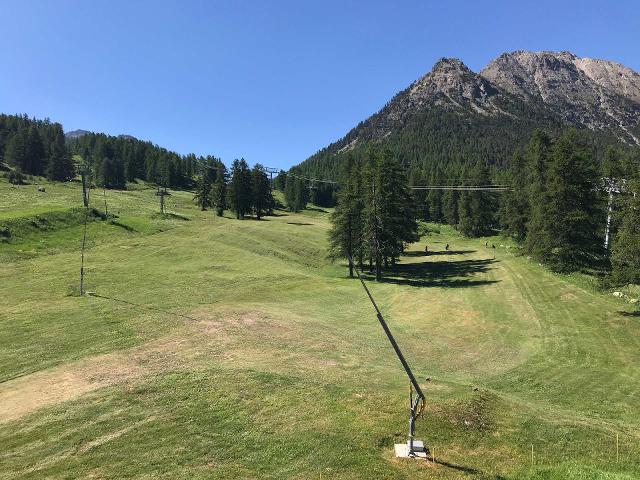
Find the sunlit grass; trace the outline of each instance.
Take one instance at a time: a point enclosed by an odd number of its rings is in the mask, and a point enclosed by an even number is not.
[[[497,237],[488,240],[498,248],[485,248],[484,240],[464,240],[448,227],[435,228],[403,258],[398,269],[371,289],[427,394],[427,411],[418,425],[418,437],[435,448],[437,464],[394,460],[392,443],[405,441],[408,383],[357,281],[346,278],[346,265],[325,260],[329,212],[321,209],[242,222],[197,210],[189,192],[172,192],[166,217],[160,216],[154,190],[138,184],[134,190],[107,192],[108,210],[114,217],[89,223],[85,286],[94,296],[77,297],[82,226],[74,222],[0,244],[0,399],[6,420],[0,424],[0,478],[130,478],[500,478],[636,478],[640,473],[638,462],[640,324],[637,317],[620,315],[628,304],[548,272]],[[31,185],[14,187],[0,181],[0,220],[64,211],[80,206],[79,184],[48,184],[44,194]],[[94,191],[91,206],[103,211],[101,192]],[[621,446],[616,463],[616,433]],[[423,256],[426,241],[432,254]]]

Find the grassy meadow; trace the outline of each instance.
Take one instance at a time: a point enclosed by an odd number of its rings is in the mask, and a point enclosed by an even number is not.
[[[393,443],[405,441],[408,418],[408,382],[358,281],[347,278],[345,264],[326,261],[329,212],[315,207],[297,215],[282,211],[261,221],[220,218],[193,205],[191,192],[172,192],[165,217],[158,214],[156,191],[141,184],[124,191],[106,191],[109,216],[105,218],[103,191],[92,190],[85,263],[87,297],[77,295],[84,216],[79,183],[49,184],[39,193],[35,185],[15,186],[0,182],[0,479],[71,478],[268,478],[319,479],[323,478],[640,479],[640,318],[625,301],[597,291],[586,279],[554,275],[498,237],[487,240],[498,248],[485,248],[485,239],[465,239],[449,228],[433,226],[384,281],[369,286],[425,392],[428,403],[416,435],[434,450],[430,461],[402,460],[393,457]],[[427,242],[431,255],[422,255]]]

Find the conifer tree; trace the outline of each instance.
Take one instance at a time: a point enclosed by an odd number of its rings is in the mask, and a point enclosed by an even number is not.
[[[526,146],[524,155],[527,172],[528,189],[529,217],[526,228],[525,248],[527,252],[543,261],[552,248],[553,227],[546,220],[548,200],[547,183],[550,168],[552,140],[543,130],[535,130]]]
[[[213,196],[212,192],[214,179],[216,178],[216,166],[210,161],[205,161],[201,168],[201,172],[197,179],[194,200],[196,204],[200,207],[201,211],[204,211],[214,205]]]
[[[26,157],[27,165],[25,166],[27,172],[33,175],[41,175],[44,173],[47,159],[44,149],[42,138],[35,124],[31,124],[28,130],[26,141]]]
[[[404,249],[405,243],[417,240],[416,210],[404,171],[400,164],[393,156],[390,150],[376,151],[370,148],[366,155],[362,175],[363,207],[362,214],[364,249],[369,256],[370,269],[375,267],[376,280],[381,280],[383,269],[395,263]]]
[[[64,134],[61,126],[56,123],[53,134],[53,139],[50,145],[50,152],[49,159],[46,171],[47,179],[58,181],[67,181],[72,179],[75,174],[75,168],[70,156],[66,148]]]
[[[461,233],[466,236],[472,237],[476,237],[490,234],[495,226],[496,200],[493,196],[493,192],[479,190],[461,192],[458,210],[459,212],[459,228]],[[466,185],[474,185],[481,186],[491,184],[491,179],[489,170],[485,162],[478,162],[470,171],[470,175],[464,183]]]
[[[382,234],[383,226],[380,211],[382,200],[380,178],[378,168],[378,153],[370,146],[365,157],[363,168],[363,223],[365,234],[366,248],[369,258],[369,271],[371,272],[375,266],[375,277],[377,282],[382,279]]]
[[[309,190],[306,181],[303,179],[293,175],[287,175],[284,191],[285,201],[289,210],[293,212],[299,212],[305,208],[309,200]]]
[[[215,206],[217,215],[221,217],[223,215],[227,205],[226,200],[227,174],[226,168],[221,161],[218,166],[215,181],[213,185],[212,197],[213,203]]]
[[[542,228],[550,234],[548,249],[545,253],[545,259],[553,269],[560,271],[570,271],[591,265],[602,255],[602,248],[604,225],[603,198],[599,171],[592,148],[576,130],[570,129],[562,134],[554,143],[548,172]]]
[[[512,189],[503,193],[502,223],[506,234],[510,236],[520,243],[525,240],[527,232],[527,223],[529,222],[531,206],[528,193],[529,183],[527,177],[527,171],[524,157],[520,152],[516,152],[513,157],[511,163],[508,176]]]
[[[352,260],[359,259],[360,266],[362,264],[363,208],[360,187],[360,174],[359,167],[352,155],[347,157],[343,162],[341,180],[341,187],[338,193],[337,205],[332,215],[332,227],[329,233],[330,245],[329,256],[333,259],[342,258],[346,256]],[[349,276],[353,278],[353,265],[349,260],[348,265]]]
[[[443,209],[443,191],[434,189],[429,191],[428,195],[429,211],[429,220],[433,222],[442,222],[444,218]],[[430,179],[430,184],[435,186],[443,184],[444,178],[440,169],[437,166]]]
[[[310,195],[309,189],[305,180],[301,179],[295,179],[297,180],[294,184],[294,197],[295,211],[299,212],[300,211],[305,209],[309,201]]]
[[[17,168],[24,173],[30,173],[26,170],[27,164],[27,145],[26,130],[22,129],[17,132],[12,136],[9,139],[6,146],[4,159],[7,163]]]
[[[620,285],[633,284],[640,285],[640,180],[637,176],[636,178],[628,181],[626,186],[627,192],[624,196],[625,200],[623,205],[621,225],[614,239],[611,258],[612,271],[611,275],[615,284]]]
[[[258,220],[269,211],[273,203],[270,187],[269,179],[264,171],[264,167],[260,164],[256,164],[251,172],[252,180],[252,187],[253,209]]]
[[[231,208],[236,214],[236,219],[243,219],[251,210],[253,202],[252,197],[252,186],[251,171],[244,159],[236,160],[232,164],[231,179],[229,187],[229,203]]]

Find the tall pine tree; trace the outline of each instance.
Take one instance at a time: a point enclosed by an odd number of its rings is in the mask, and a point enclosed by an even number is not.
[[[270,210],[273,204],[273,200],[270,189],[270,183],[262,165],[256,164],[252,170],[251,174],[252,178],[252,189],[253,209],[258,220]]]
[[[236,219],[244,219],[245,215],[249,214],[253,205],[252,192],[252,182],[251,171],[244,159],[236,160],[232,164],[231,179],[228,191],[229,193],[229,203],[231,208],[236,214]]]
[[[505,233],[521,243],[525,240],[527,232],[527,226],[530,216],[530,204],[528,192],[529,184],[527,177],[527,171],[524,157],[520,152],[516,152],[513,157],[511,163],[508,176],[512,190],[503,193],[503,204],[501,215]]]
[[[549,233],[549,246],[543,257],[552,268],[559,271],[570,271],[593,265],[603,252],[604,211],[601,180],[593,149],[578,131],[572,129],[563,133],[553,144],[546,185],[546,203],[543,207],[544,216],[542,220],[542,228]]]
[[[50,144],[50,153],[46,173],[48,179],[58,181],[67,181],[72,179],[75,175],[75,170],[74,165],[68,152],[66,147],[64,134],[62,128],[59,124],[55,124],[53,134],[53,138]]]
[[[212,196],[212,201],[215,206],[217,215],[221,217],[223,215],[227,205],[226,200],[227,174],[226,168],[221,161],[218,166],[215,181],[213,185]]]
[[[341,182],[341,187],[338,194],[337,204],[331,218],[332,226],[329,235],[330,243],[329,256],[333,259],[342,258],[346,256],[352,260],[359,259],[360,266],[362,262],[363,206],[360,188],[361,184],[359,166],[352,156],[347,156],[342,165]],[[353,265],[349,260],[348,265],[349,276],[353,278]]]

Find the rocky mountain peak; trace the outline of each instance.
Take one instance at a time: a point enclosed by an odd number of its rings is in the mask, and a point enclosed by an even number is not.
[[[86,130],[79,129],[71,131],[70,131],[65,134],[66,139],[73,139],[78,138],[91,133],[92,132],[90,132]]]
[[[623,141],[640,144],[636,134],[640,119],[640,75],[630,69],[612,62],[581,58],[569,52],[536,52],[516,51],[500,55],[481,70],[480,75],[502,90],[528,100],[539,101],[557,111],[564,120],[572,124],[583,125],[595,130],[603,130],[612,133]]]
[[[458,107],[460,102],[477,102],[484,103],[488,97],[497,93],[496,89],[487,81],[472,71],[461,61],[455,58],[441,58],[434,65],[431,71],[412,84],[409,89],[409,97],[422,103],[427,100],[439,103],[454,102]]]
[[[515,146],[525,141],[533,128],[545,128],[553,132],[568,127],[588,128],[596,132],[598,138],[640,145],[640,74],[618,63],[579,57],[568,51],[554,52],[548,51],[532,52],[520,50],[501,54],[478,73],[473,72],[458,58],[440,58],[431,70],[396,95],[379,111],[361,122],[343,137],[309,159],[313,163],[372,142],[396,142],[397,146],[408,142],[407,158],[451,158],[443,151],[464,152],[471,158],[479,154],[468,145],[484,145],[483,155],[505,159],[511,155]]]

